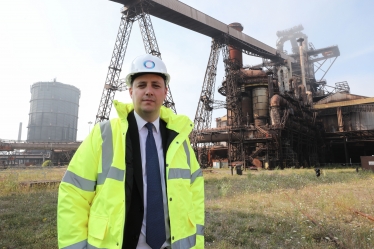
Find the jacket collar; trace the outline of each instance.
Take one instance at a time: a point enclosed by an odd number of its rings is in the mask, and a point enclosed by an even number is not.
[[[167,128],[175,131],[180,134],[182,134],[187,133],[184,135],[188,135],[193,129],[193,123],[187,116],[183,115],[177,115],[170,109],[166,107],[162,106],[160,112],[160,118],[167,123]],[[117,113],[122,122],[127,120],[128,113],[129,114],[134,108],[134,107],[132,103],[123,103],[116,100],[115,99],[114,103]]]
[[[139,133],[140,131],[140,130],[144,128],[144,127],[148,122],[144,120],[141,116],[134,111],[134,115],[137,123]],[[160,126],[160,119],[158,116],[157,119],[154,121],[152,123],[156,131],[156,133],[159,133],[160,129],[159,130]],[[145,129],[147,129],[146,127]]]

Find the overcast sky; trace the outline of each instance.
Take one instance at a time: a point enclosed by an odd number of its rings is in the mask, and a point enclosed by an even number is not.
[[[121,5],[107,0],[0,0],[0,7],[0,122],[0,139],[17,139],[19,123],[23,123],[22,139],[26,141],[30,99],[30,86],[35,82],[50,81],[56,78],[58,82],[73,85],[81,90],[77,139],[82,140],[88,135],[90,121],[94,122],[98,108],[121,17],[120,11]],[[372,63],[374,55],[373,9],[374,0],[317,0],[311,1],[289,0],[203,0],[182,0],[188,5],[224,23],[239,22],[244,26],[244,33],[274,48],[277,40],[276,32],[302,24],[306,34],[317,49],[338,44],[341,54],[325,77],[329,86],[341,81],[348,81],[351,88],[351,93],[374,97],[374,71]],[[171,77],[171,89],[178,113],[187,114],[193,121],[195,114],[210,51],[211,38],[202,35],[156,18],[151,17],[159,47]],[[121,78],[125,77],[131,62],[136,56],[145,53],[138,23],[134,23],[124,62]],[[217,73],[216,88],[220,85],[225,74],[221,54]],[[262,61],[244,54],[244,64],[253,65]],[[128,92],[116,93],[115,99],[129,103]],[[225,114],[225,110],[213,111],[213,121],[217,117]],[[217,90],[214,98],[224,100]],[[286,44],[284,48],[290,52],[290,45]],[[110,117],[117,116],[113,108]]]

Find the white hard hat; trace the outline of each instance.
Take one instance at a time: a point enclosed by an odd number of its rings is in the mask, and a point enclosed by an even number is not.
[[[167,72],[166,66],[165,65],[163,61],[159,58],[150,54],[146,54],[137,57],[134,59],[131,65],[130,73],[126,76],[126,83],[130,88],[131,86],[131,79],[134,74],[143,73],[156,73],[163,74],[165,77],[165,83],[167,86],[170,80],[170,76]]]

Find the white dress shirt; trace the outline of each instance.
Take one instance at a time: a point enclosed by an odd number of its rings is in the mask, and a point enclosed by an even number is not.
[[[143,186],[143,190],[144,200],[143,199],[144,206],[144,213],[141,230],[138,243],[137,245],[137,249],[151,249],[146,242],[146,225],[147,203],[147,183],[146,160],[146,154],[145,150],[146,146],[146,140],[148,133],[148,129],[144,126],[147,122],[138,115],[134,109],[134,113],[138,128],[142,166]],[[165,220],[166,240],[161,248],[170,247],[171,243],[170,236],[170,231],[168,209],[166,194],[165,178],[164,157],[163,149],[162,140],[160,129],[160,121],[159,117],[153,122],[152,122],[154,126],[153,130],[153,134],[155,141],[158,155],[160,170],[161,181],[163,196],[164,216]]]

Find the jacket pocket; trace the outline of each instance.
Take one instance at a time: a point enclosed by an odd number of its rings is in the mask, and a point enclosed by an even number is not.
[[[88,235],[97,239],[102,240],[104,239],[107,229],[108,223],[108,219],[107,217],[94,215],[91,214],[89,218],[88,225]]]
[[[196,226],[195,219],[195,211],[190,211],[192,212],[188,212],[188,216],[189,224],[190,226],[194,227]]]

